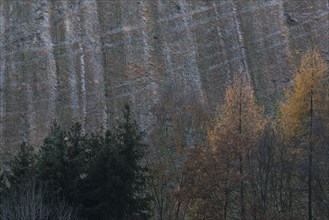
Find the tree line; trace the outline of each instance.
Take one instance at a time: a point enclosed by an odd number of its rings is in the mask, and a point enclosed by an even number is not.
[[[137,219],[182,220],[186,219],[205,220],[227,220],[234,219],[249,220],[278,219],[282,220],[307,219],[329,219],[329,93],[328,66],[317,51],[309,51],[302,58],[298,69],[290,87],[286,89],[282,100],[277,101],[274,115],[265,114],[264,107],[258,103],[251,85],[242,73],[234,76],[232,83],[227,86],[223,103],[219,106],[217,115],[213,117],[191,93],[179,98],[171,95],[176,91],[162,92],[163,96],[154,112],[157,120],[146,145],[137,124],[132,118],[127,105],[123,112],[123,116],[116,126],[102,134],[82,134],[81,124],[74,124],[70,130],[64,130],[55,123],[41,147],[22,144],[21,149],[11,162],[8,170],[0,176],[1,203],[0,210],[0,219],[111,219],[116,220]]]
[[[56,122],[41,147],[37,148],[23,143],[18,153],[9,165],[10,170],[1,176],[1,194],[0,219],[7,220],[38,220],[101,219],[146,219],[149,215],[150,196],[146,189],[148,176],[146,167],[140,161],[144,154],[143,133],[139,131],[137,124],[131,117],[130,109],[127,105],[123,112],[123,116],[116,127],[111,130],[107,130],[104,134],[97,134],[83,135],[80,123],[74,124],[70,130],[63,130]]]
[[[182,184],[181,195],[192,214],[192,219],[281,219],[329,219],[329,151],[328,140],[329,99],[328,68],[326,63],[315,50],[304,55],[292,85],[285,92],[283,101],[278,101],[278,108],[275,116],[265,116],[263,107],[258,104],[251,86],[242,76],[235,77],[233,84],[227,87],[225,99],[217,117],[208,131],[208,146],[199,146],[191,150],[182,171],[185,179]]]

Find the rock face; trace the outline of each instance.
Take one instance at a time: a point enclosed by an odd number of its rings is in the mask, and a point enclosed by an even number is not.
[[[173,97],[192,94],[200,103],[213,111],[222,100],[226,84],[230,82],[234,74],[244,73],[255,89],[260,101],[270,107],[274,97],[280,96],[281,89],[290,79],[301,54],[311,47],[317,46],[325,57],[329,58],[329,0],[324,0],[0,0],[0,148],[3,153],[11,153],[21,141],[40,142],[55,119],[65,125],[75,120],[81,121],[86,132],[107,127],[114,122],[124,102],[129,101],[143,128],[149,131],[155,119],[153,110],[161,100],[162,94],[171,87]]]

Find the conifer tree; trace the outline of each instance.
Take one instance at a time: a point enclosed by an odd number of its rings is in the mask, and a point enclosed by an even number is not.
[[[122,173],[118,173],[122,181],[122,184],[116,192],[119,200],[123,202],[121,203],[117,201],[117,207],[122,209],[125,218],[136,216],[144,219],[148,217],[148,210],[150,199],[146,191],[148,180],[148,171],[146,167],[140,163],[144,155],[146,146],[143,142],[143,132],[140,131],[136,122],[132,117],[131,111],[129,105],[125,105],[123,112],[123,116],[121,120],[119,120],[118,125],[113,131],[112,141],[113,141],[116,159],[119,167],[121,166],[119,170]]]
[[[67,174],[67,138],[64,131],[58,123],[54,123],[48,136],[44,140],[44,142],[40,150],[40,158],[37,165],[38,167],[38,177],[40,181],[47,182],[48,187],[47,190],[52,193],[54,193],[52,196],[63,193],[64,186],[67,182],[66,178]]]
[[[116,128],[107,131],[105,137],[95,135],[90,138],[88,142],[88,148],[92,157],[85,170],[85,174],[79,185],[82,215],[90,219],[112,219],[116,220],[127,219],[147,219],[150,198],[146,192],[147,180],[148,179],[147,170],[141,163],[144,153],[145,144],[142,143],[143,133],[139,131],[137,124],[132,118],[129,106],[126,105],[123,112],[123,117],[119,120]]]
[[[302,57],[301,63],[291,88],[285,92],[285,102],[282,102],[280,106],[281,114],[280,123],[282,127],[285,138],[288,142],[292,143],[300,148],[306,145],[307,147],[307,172],[308,216],[309,220],[313,220],[313,199],[314,157],[315,151],[319,144],[319,130],[324,129],[325,125],[322,124],[328,120],[324,117],[327,113],[328,109],[328,105],[326,101],[328,101],[327,93],[328,91],[327,73],[328,69],[326,64],[317,51],[310,51]]]
[[[19,184],[23,182],[27,181],[27,179],[31,179],[36,177],[36,168],[37,156],[35,152],[33,147],[23,142],[20,147],[20,150],[10,163],[10,172],[8,176],[7,174],[7,177],[12,187],[14,187]]]
[[[123,111],[123,117],[118,121],[118,125],[114,128],[105,132],[105,135],[96,134],[82,135],[81,128],[81,124],[75,123],[69,131],[62,130],[58,124],[54,124],[49,135],[45,139],[40,151],[40,157],[37,164],[38,169],[37,176],[38,180],[45,182],[47,186],[47,197],[54,197],[64,198],[69,205],[75,208],[80,218],[87,219],[142,219],[147,219],[150,198],[146,192],[147,183],[148,178],[147,169],[142,165],[141,161],[144,155],[143,133],[139,131],[137,123],[133,120],[128,104]]]
[[[236,76],[232,85],[227,86],[224,103],[221,108],[218,116],[213,127],[209,131],[209,143],[212,148],[218,162],[225,172],[221,175],[226,178],[225,180],[226,184],[224,192],[224,204],[223,219],[227,219],[229,202],[233,198],[229,198],[232,186],[234,188],[238,187],[240,204],[238,206],[240,210],[240,219],[247,219],[245,195],[246,191],[245,186],[245,180],[248,175],[248,170],[246,167],[246,162],[252,149],[256,146],[262,132],[264,132],[266,120],[263,113],[263,108],[257,104],[252,87],[242,76]],[[232,173],[238,173],[238,175],[232,175]]]

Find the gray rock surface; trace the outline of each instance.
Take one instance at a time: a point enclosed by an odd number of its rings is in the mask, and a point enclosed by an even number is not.
[[[253,85],[259,98],[270,110],[275,97],[279,97],[283,88],[291,79],[301,54],[309,48],[316,46],[327,59],[329,58],[329,0],[323,0],[0,0],[0,149],[4,154],[13,152],[21,141],[29,141],[39,143],[48,131],[52,121],[56,119],[65,126],[72,121],[81,121],[85,132],[106,128],[114,122],[124,102],[129,101],[143,128],[150,131],[155,120],[154,109],[161,100],[162,95],[169,88],[175,88],[172,96],[185,96],[193,93],[199,103],[214,111],[222,100],[226,84],[232,79],[233,75],[243,71]]]

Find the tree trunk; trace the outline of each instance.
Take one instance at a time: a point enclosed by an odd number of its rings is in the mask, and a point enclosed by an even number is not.
[[[242,160],[242,156],[240,153],[240,173],[241,177],[240,190],[240,194],[241,210],[241,220],[245,220],[245,209],[244,192],[244,186],[243,167]]]
[[[239,135],[240,135],[239,139],[239,143],[238,150],[240,151],[239,162],[239,167],[241,178],[240,193],[241,211],[241,220],[244,220],[245,218],[245,210],[244,193],[244,189],[243,164],[243,158],[241,146],[242,144],[241,135],[242,137],[242,89],[240,86],[239,101]]]
[[[313,141],[312,143],[313,134],[312,136],[313,130],[313,93],[311,89],[310,106],[310,126],[309,148],[309,152],[308,157],[309,161],[308,168],[308,220],[312,220],[312,193],[313,171],[312,167],[313,165]]]

